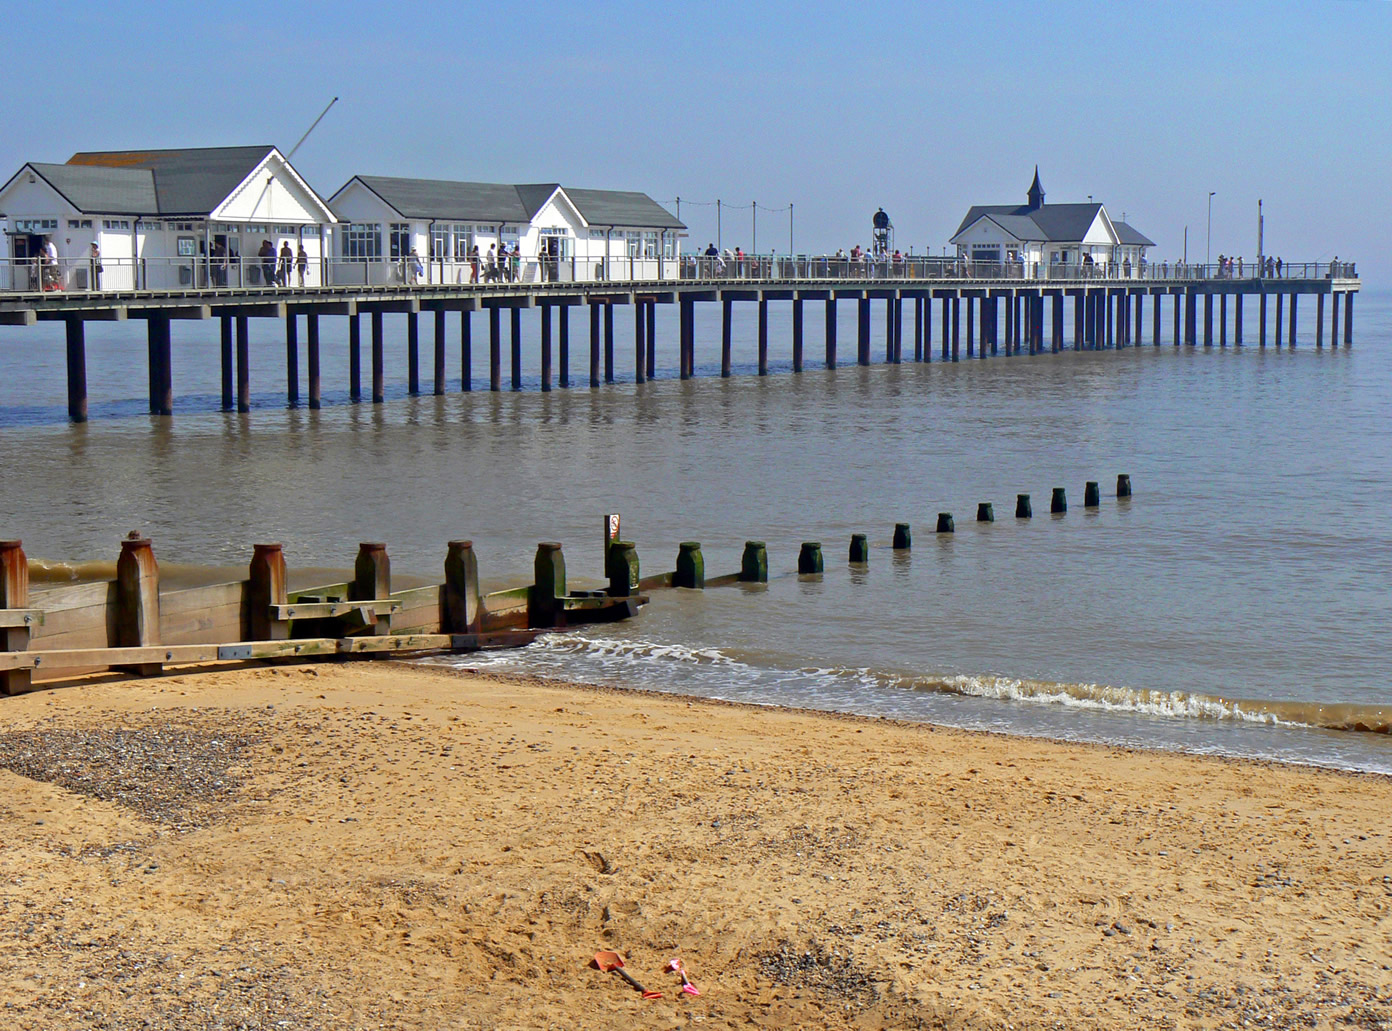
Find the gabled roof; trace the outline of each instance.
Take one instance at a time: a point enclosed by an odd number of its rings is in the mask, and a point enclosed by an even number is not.
[[[1115,220],[1112,224],[1117,233],[1120,243],[1124,245],[1141,246],[1156,246],[1155,243],[1136,230],[1127,223]]]
[[[565,188],[564,192],[590,226],[643,227],[682,229],[687,227],[644,193],[633,191],[614,191]]]
[[[102,168],[43,163],[29,163],[26,167],[42,178],[80,212],[91,214],[157,215],[158,209],[153,173],[146,169]]]
[[[558,190],[569,200],[587,224],[600,227],[686,228],[678,220],[643,192],[572,189],[551,183],[517,185],[446,181],[357,175],[331,197],[336,200],[354,181],[359,182],[404,218],[493,222],[505,224],[526,224]]]
[[[990,217],[1008,231],[1014,232],[1005,226],[1001,218],[1012,219],[1011,224],[1023,229],[1022,223],[1013,220],[1022,219],[1034,225],[1034,235],[1022,235],[1015,233],[1017,239],[1049,241],[1079,241],[1091,226],[1102,206],[1099,202],[1078,204],[1046,204],[1031,210],[1028,205],[980,205],[971,207],[953,237],[959,235],[985,215]]]
[[[354,177],[404,218],[435,219],[470,221],[480,220],[515,224],[528,222],[531,217],[515,185],[476,183],[359,175]],[[330,199],[335,199],[351,184],[351,180]]]
[[[233,147],[166,150],[102,152],[80,152],[69,158],[68,166],[134,170],[147,170],[152,174],[158,214],[165,216],[207,216],[217,208],[265,159],[275,149],[269,145],[254,147]]]

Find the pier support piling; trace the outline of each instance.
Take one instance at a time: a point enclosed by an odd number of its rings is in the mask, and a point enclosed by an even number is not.
[[[383,323],[384,315],[380,310],[373,310],[370,317],[371,337],[372,387],[372,400],[375,405],[385,402],[384,331]]]
[[[1277,349],[1281,348],[1283,340],[1284,296],[1282,293],[1277,293],[1275,298],[1276,302],[1275,309],[1275,324],[1274,343]]]
[[[460,312],[460,346],[461,368],[461,392],[472,392],[472,312],[466,309]]]
[[[563,389],[570,388],[570,376],[569,372],[570,364],[569,317],[570,306],[562,303],[559,307],[558,316],[558,342],[559,386]]]
[[[647,328],[645,305],[637,301],[634,306],[634,336],[635,384],[642,384],[646,382],[647,360],[646,332]]]
[[[1344,330],[1344,338],[1343,342],[1345,347],[1351,347],[1352,343],[1353,333],[1354,295],[1353,291],[1345,291],[1344,298],[1345,309]]]
[[[236,334],[236,349],[237,411],[244,414],[250,412],[249,357],[249,340],[248,317],[244,315],[237,315],[235,324]]]
[[[646,378],[650,381],[656,378],[656,300],[646,302],[644,306],[646,311]]]
[[[85,341],[85,323],[80,318],[68,317],[65,321],[68,416],[72,423],[85,423],[88,418],[88,402]]]
[[[690,379],[694,374],[694,301],[683,297],[679,303],[680,365],[682,379]]]
[[[413,396],[418,395],[420,391],[419,314],[413,311],[406,314],[407,322],[408,382],[408,393]]]
[[[147,322],[150,386],[150,414],[165,416],[172,415],[172,365],[171,322],[168,316],[151,316]]]
[[[520,391],[522,386],[521,321],[521,308],[514,306],[509,309],[510,315],[510,339],[511,391]]]
[[[286,356],[287,408],[296,408],[299,404],[299,366],[298,317],[292,313],[285,317]]]
[[[1288,346],[1293,349],[1297,346],[1297,311],[1298,295],[1293,293],[1290,297],[1290,304],[1288,338]]]
[[[614,334],[613,303],[605,303],[603,307],[604,353],[604,380],[606,384],[611,384],[615,381],[614,362]]]
[[[360,402],[362,397],[361,374],[361,325],[359,315],[355,313],[349,316],[348,324],[349,334],[349,390],[351,402]]]
[[[1240,347],[1244,344],[1243,321],[1243,314],[1245,295],[1237,292],[1234,296],[1234,314],[1233,318],[1234,326],[1234,346]]]
[[[1331,348],[1336,348],[1339,346],[1340,324],[1340,299],[1337,293],[1331,296],[1331,327],[1330,342]]]
[[[870,327],[871,315],[869,298],[863,297],[857,301],[857,363],[862,366],[868,366],[870,362]]]
[[[552,392],[552,329],[551,306],[543,303],[539,308],[540,318],[541,378],[541,392]]]
[[[1259,296],[1259,348],[1265,348],[1267,341],[1267,294],[1263,291]]]
[[[434,312],[434,321],[433,388],[433,394],[437,396],[444,396],[446,389],[446,361],[447,331],[446,322],[448,313],[441,307]]]
[[[729,298],[722,298],[721,373],[721,378],[729,378],[732,374],[732,336],[733,300]]]
[[[1227,307],[1228,295],[1222,292],[1219,296],[1218,328],[1219,342],[1220,348],[1226,348],[1228,341],[1228,335],[1227,328],[1228,324]]]
[[[310,410],[320,410],[322,403],[322,388],[319,315],[312,312],[306,315],[308,375],[308,406]]]
[[[221,398],[221,406],[223,411],[231,411],[234,406],[234,366],[233,323],[231,315],[222,315],[220,319]]]
[[[1316,337],[1315,341],[1317,349],[1322,349],[1324,336],[1325,300],[1325,294],[1316,294]]]
[[[500,392],[501,386],[501,309],[496,305],[489,307],[489,356],[490,392]]]
[[[792,372],[799,373],[803,372],[804,328],[804,314],[803,301],[801,297],[795,297],[792,303]]]
[[[597,389],[600,385],[600,361],[602,328],[601,324],[602,316],[599,304],[591,303],[589,308],[590,322],[590,346],[589,377],[591,389]]]
[[[825,302],[825,364],[827,368],[834,369],[837,365],[837,316],[836,301],[834,297],[829,296]]]
[[[767,298],[761,295],[757,303],[757,335],[758,357],[758,375],[767,377],[769,369],[768,357],[769,343],[768,304]]]

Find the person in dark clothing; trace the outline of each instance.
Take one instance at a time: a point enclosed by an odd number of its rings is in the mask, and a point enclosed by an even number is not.
[[[263,286],[272,287],[276,285],[277,252],[275,246],[269,239],[265,239],[259,249],[258,254],[262,269]]]

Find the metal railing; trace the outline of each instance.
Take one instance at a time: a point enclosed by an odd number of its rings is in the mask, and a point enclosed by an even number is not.
[[[604,257],[484,257],[328,258],[285,259],[279,256],[113,257],[0,259],[0,293],[108,293],[231,290],[242,291],[366,287],[494,286],[511,284],[682,281],[736,282],[881,281],[1163,282],[1352,279],[1358,274],[1353,262],[1288,262],[1269,258],[1260,264],[1239,258],[1213,264],[1187,264],[1182,262],[1062,263],[981,262],[951,257],[875,257],[700,254],[666,258],[620,255]]]

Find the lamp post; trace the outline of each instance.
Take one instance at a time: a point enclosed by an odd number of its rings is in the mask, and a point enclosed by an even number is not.
[[[1205,265],[1209,264],[1211,257],[1211,219],[1212,199],[1215,195],[1216,191],[1209,191],[1208,196],[1207,234],[1206,243],[1206,256]]]

